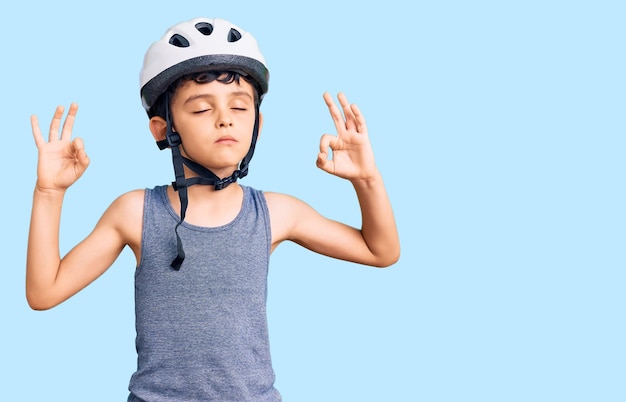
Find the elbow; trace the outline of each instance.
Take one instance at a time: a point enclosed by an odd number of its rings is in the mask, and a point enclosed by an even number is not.
[[[59,304],[49,298],[44,296],[37,292],[26,290],[26,300],[29,306],[32,310],[39,311],[43,311],[48,310],[54,307]]]
[[[381,261],[380,263],[375,266],[378,268],[388,268],[396,264],[399,259],[399,256],[398,258]]]
[[[386,268],[390,267],[398,262],[400,257],[400,251],[399,249],[393,252],[387,253],[378,260],[374,265],[375,267],[380,268]]]
[[[45,303],[37,298],[33,297],[29,297],[28,294],[26,298],[28,305],[32,310],[37,311],[43,311],[48,310],[53,307],[52,305]]]
[[[27,298],[27,302],[30,308],[35,311],[43,311],[48,310],[53,307],[51,306],[36,300],[30,299],[32,298]]]
[[[45,311],[50,309],[52,307],[49,307],[41,305],[33,304],[29,303],[30,308],[35,311]]]

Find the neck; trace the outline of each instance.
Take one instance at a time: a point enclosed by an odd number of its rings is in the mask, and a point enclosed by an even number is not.
[[[215,190],[213,186],[203,185],[195,185],[188,188],[188,204],[185,221],[194,225],[206,227],[214,227],[226,224],[233,220],[239,212],[243,198],[243,190],[238,183],[232,183],[226,188],[219,190]],[[168,189],[168,198],[174,210],[178,212],[180,208],[179,194],[170,186]]]

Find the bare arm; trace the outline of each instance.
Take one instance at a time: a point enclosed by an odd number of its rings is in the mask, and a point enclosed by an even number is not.
[[[317,166],[327,172],[350,181],[355,189],[361,210],[362,224],[360,230],[336,221],[325,218],[304,202],[288,196],[272,193],[267,194],[268,202],[272,216],[272,228],[274,235],[274,247],[283,240],[291,240],[313,251],[332,257],[373,266],[384,267],[391,265],[399,259],[400,247],[396,224],[391,204],[381,175],[376,166],[364,119],[357,106],[349,104],[343,93],[338,96],[343,112],[344,117],[327,92],[324,97],[337,131],[337,136],[326,134],[321,137]],[[328,148],[332,149],[333,158],[328,160]]]
[[[89,236],[61,259],[59,249],[59,233],[62,204],[66,190],[83,174],[89,163],[82,141],[78,138],[71,141],[71,132],[78,105],[72,104],[59,136],[59,132],[63,110],[62,106],[56,109],[50,128],[49,140],[45,141],[41,134],[36,116],[31,117],[34,138],[39,152],[37,180],[34,193],[27,253],[26,280],[26,295],[29,305],[34,309],[48,309],[62,302],[86,286],[104,272],[112,263],[127,242],[129,223],[137,213],[132,211],[131,205],[137,205],[138,195],[120,197],[105,213]]]

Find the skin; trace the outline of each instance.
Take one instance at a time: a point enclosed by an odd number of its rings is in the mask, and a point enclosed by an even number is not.
[[[42,310],[52,308],[78,292],[100,276],[112,265],[127,245],[140,263],[144,190],[135,190],[121,195],[107,208],[89,235],[62,257],[59,251],[59,232],[62,203],[67,189],[81,177],[90,162],[81,138],[72,138],[72,130],[78,109],[77,104],[72,103],[63,124],[64,106],[57,106],[51,122],[47,141],[43,136],[36,116],[31,117],[32,131],[38,151],[37,180],[34,191],[27,255],[26,280],[26,296],[31,309]],[[364,118],[357,106],[349,103],[342,93],[338,94],[339,107],[327,92],[323,96],[335,125],[337,135],[325,134],[321,137],[317,165],[320,169],[351,182],[356,192],[362,214],[362,228],[355,228],[322,216],[306,203],[289,195],[272,192],[265,193],[270,216],[273,252],[282,241],[292,241],[310,250],[330,257],[376,267],[386,267],[396,263],[400,254],[399,239],[391,205],[380,173],[377,169]],[[254,124],[253,88],[242,79],[240,83],[223,84],[216,81],[204,85],[190,81],[178,89],[172,101],[173,128],[181,135],[183,155],[208,168],[221,177],[229,176],[248,151]],[[238,213],[243,199],[243,189],[235,183],[218,192],[209,186],[193,186],[188,189],[189,204],[185,221],[194,225],[210,227],[220,226],[232,221]],[[148,124],[155,140],[165,139],[166,123],[161,117],[153,117]],[[169,186],[168,195],[173,208],[178,211],[180,207],[178,194]],[[196,175],[186,168],[187,178]],[[332,150],[333,159],[328,159],[328,149]]]

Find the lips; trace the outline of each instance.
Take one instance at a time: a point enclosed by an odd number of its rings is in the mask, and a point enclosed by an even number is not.
[[[230,136],[223,136],[217,139],[216,143],[226,144],[230,144],[238,142],[237,141],[234,137]]]

